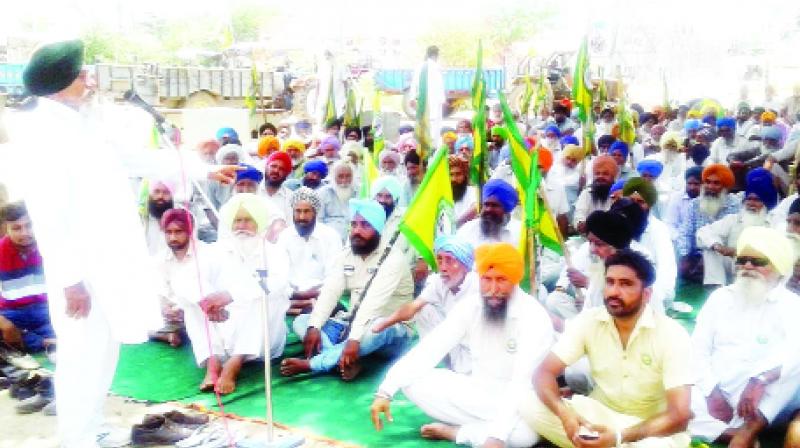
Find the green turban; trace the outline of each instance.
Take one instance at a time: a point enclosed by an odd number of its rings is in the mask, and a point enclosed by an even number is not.
[[[33,54],[23,71],[23,83],[28,92],[37,96],[47,96],[58,92],[64,89],[77,79],[83,66],[84,54],[84,43],[79,40],[69,40],[42,45]]]
[[[625,182],[623,189],[623,195],[627,197],[632,195],[634,193],[638,193],[651,208],[655,205],[658,199],[658,194],[654,185],[646,179],[639,177],[634,177]]]

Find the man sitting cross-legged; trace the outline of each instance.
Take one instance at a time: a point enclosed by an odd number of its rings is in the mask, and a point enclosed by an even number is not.
[[[293,192],[291,203],[293,211],[293,225],[281,233],[278,244],[282,258],[281,263],[286,266],[289,284],[291,289],[289,315],[297,315],[303,313],[309,313],[320,292],[324,279],[331,274],[334,262],[342,251],[342,244],[337,231],[317,220],[322,207],[318,191],[303,186]]]
[[[425,338],[448,315],[455,305],[463,299],[478,293],[478,278],[476,273],[471,271],[474,259],[472,244],[457,236],[441,236],[435,239],[434,248],[439,272],[428,277],[424,289],[414,301],[404,305],[376,327],[373,331],[381,331],[398,322],[414,319],[420,337]],[[471,371],[469,348],[463,343],[459,343],[448,355],[447,366],[457,372],[466,374]]]
[[[800,386],[800,359],[797,354],[800,335],[796,320],[800,312],[800,299],[783,286],[781,278],[791,274],[794,262],[792,245],[782,232],[767,227],[747,227],[739,237],[736,249],[736,279],[733,284],[715,290],[699,312],[693,338],[699,375],[697,385],[692,391],[692,411],[695,415],[689,426],[692,435],[706,440],[727,443],[732,447],[752,447],[760,431],[773,424],[781,413],[791,414],[800,404],[789,405]]]
[[[326,372],[338,367],[344,380],[352,380],[360,371],[360,357],[377,351],[390,356],[397,355],[405,349],[411,337],[411,329],[403,324],[396,324],[378,333],[371,331],[381,320],[412,299],[413,283],[406,258],[398,251],[392,251],[379,266],[379,261],[385,253],[385,243],[381,238],[386,222],[386,212],[380,204],[373,200],[350,199],[351,213],[350,246],[340,253],[330,274],[325,278],[317,301],[311,313],[298,316],[293,323],[293,329],[303,340],[305,358],[288,358],[281,363],[281,374],[289,376],[307,372]],[[350,291],[349,310],[334,312],[339,299],[345,291]],[[373,275],[368,291],[363,291]]]
[[[166,212],[162,218],[162,224],[170,250],[163,252],[159,260],[159,269],[162,276],[161,295],[171,302],[176,304],[183,310],[186,327],[198,365],[206,365],[207,373],[200,386],[203,391],[215,390],[226,395],[235,390],[237,376],[245,360],[260,357],[263,347],[261,300],[264,294],[257,281],[239,260],[232,260],[219,254],[212,248],[193,239],[193,220],[190,213],[184,210],[173,209]]]
[[[524,274],[524,261],[518,251],[509,243],[491,243],[477,247],[475,255],[480,292],[471,294],[458,301],[442,322],[392,367],[379,387],[371,408],[372,421],[377,430],[382,430],[381,413],[391,422],[390,401],[399,389],[429,416],[439,422],[422,426],[421,433],[424,438],[449,440],[461,444],[486,447],[528,447],[537,442],[537,437],[520,418],[517,409],[518,399],[527,391],[531,391],[531,378],[536,367],[545,356],[554,338],[551,322],[545,310],[534,298],[522,291],[518,285]],[[435,366],[464,339],[469,346],[472,366],[471,374],[462,374]]]
[[[538,434],[559,447],[689,447],[690,439],[686,429],[690,416],[690,389],[694,375],[691,366],[691,346],[688,334],[678,323],[662,314],[656,313],[648,303],[655,278],[654,267],[644,256],[634,251],[621,250],[606,260],[604,307],[587,310],[572,320],[534,375],[535,394],[526,397],[521,408],[521,415]],[[587,355],[595,385],[590,396],[574,395],[568,399],[562,398],[557,379],[565,368]]]

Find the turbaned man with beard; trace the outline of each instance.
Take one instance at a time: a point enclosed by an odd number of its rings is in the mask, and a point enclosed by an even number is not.
[[[691,395],[693,418],[689,425],[692,435],[708,441],[726,443],[731,447],[751,447],[762,430],[780,420],[779,414],[792,414],[787,406],[800,388],[800,356],[797,348],[800,332],[796,319],[800,312],[800,300],[782,285],[781,278],[791,274],[794,259],[792,245],[782,232],[764,227],[749,227],[741,233],[736,246],[736,279],[733,284],[714,291],[699,312],[692,340],[700,375]]]
[[[762,167],[753,170],[747,175],[744,202],[744,206],[737,214],[727,215],[713,223],[709,224],[698,229],[696,237],[698,247],[712,253],[704,257],[705,284],[725,285],[729,283],[733,273],[732,257],[736,254],[735,246],[742,231],[750,226],[769,226],[768,210],[774,208],[778,200],[778,194],[773,182],[771,173]]]
[[[379,387],[371,408],[372,421],[377,430],[382,430],[381,413],[391,422],[390,401],[401,388],[406,397],[437,422],[421,426],[422,438],[447,440],[475,447],[530,447],[539,439],[522,421],[517,411],[518,398],[532,389],[530,380],[534,370],[547,352],[554,339],[553,331],[548,315],[538,302],[518,286],[524,274],[524,261],[519,252],[509,243],[490,243],[478,247],[475,252],[476,270],[479,277],[480,294],[474,293],[458,301],[439,325],[390,369]],[[437,367],[441,360],[464,340],[470,348],[472,370],[468,375]]]
[[[693,199],[688,209],[687,218],[682,221],[676,243],[677,253],[680,258],[681,271],[685,271],[688,264],[697,264],[701,262],[705,266],[707,259],[717,258],[717,254],[709,250],[702,250],[697,246],[696,235],[699,228],[712,223],[727,215],[738,213],[741,203],[736,196],[729,194],[729,190],[734,186],[735,180],[733,172],[724,164],[711,164],[703,170],[701,177],[703,184],[700,195]],[[708,285],[719,284],[719,280],[709,275],[708,271],[704,269],[703,278],[703,283]]]
[[[288,278],[291,291],[291,306],[287,314],[294,315],[311,312],[314,303],[319,295],[324,279],[333,273],[333,263],[342,251],[343,246],[338,234],[334,229],[317,220],[322,206],[317,191],[301,186],[292,195],[293,225],[282,232],[278,242],[280,249],[282,263],[287,265],[289,274]]]
[[[281,373],[287,377],[307,372],[321,373],[330,371],[338,367],[343,379],[347,381],[354,379],[360,371],[360,357],[377,351],[390,356],[399,355],[407,346],[413,333],[408,326],[399,323],[376,333],[372,329],[401,306],[413,298],[413,282],[406,258],[398,251],[392,251],[379,267],[378,263],[384,251],[381,242],[386,222],[386,212],[380,204],[373,200],[350,199],[351,213],[350,245],[337,257],[330,275],[325,278],[317,301],[311,313],[298,316],[293,323],[293,329],[303,340],[305,358],[285,358],[281,364]],[[349,310],[336,310],[339,299],[345,292],[349,292]],[[364,288],[374,273],[374,277],[366,293]]]
[[[464,157],[457,154],[453,154],[448,157],[450,172],[450,177],[454,206],[454,216],[458,227],[471,220],[477,216],[477,194],[474,186],[469,186],[469,161]]]
[[[518,203],[518,194],[512,185],[502,179],[492,179],[484,185],[482,193],[482,207],[479,217],[466,223],[458,229],[457,233],[459,237],[476,245],[493,242],[506,242],[515,246],[519,245],[520,233],[520,222],[512,218],[511,214]]]
[[[611,203],[609,196],[610,190],[619,172],[619,168],[616,161],[610,155],[602,155],[595,158],[592,164],[593,179],[591,185],[580,193],[576,201],[573,217],[573,224],[579,233],[585,233],[585,223],[586,219],[593,211],[600,210],[609,210]]]
[[[147,244],[150,255],[154,255],[167,248],[163,231],[160,225],[161,218],[166,211],[174,207],[174,197],[175,186],[172,182],[165,180],[153,180],[148,182],[148,197],[146,215],[142,217]]]
[[[352,165],[345,160],[339,160],[333,164],[332,171],[333,181],[316,191],[320,200],[321,206],[319,212],[319,221],[333,228],[339,235],[342,242],[346,241],[348,234],[350,221],[349,218],[349,200],[353,198],[355,194],[354,181],[354,169]]]

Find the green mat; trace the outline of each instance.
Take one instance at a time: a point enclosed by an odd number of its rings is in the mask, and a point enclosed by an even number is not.
[[[275,421],[326,437],[367,447],[449,447],[448,443],[427,441],[419,437],[419,427],[431,420],[399,393],[392,403],[393,423],[387,424],[382,432],[376,432],[371,425],[369,409],[374,393],[388,368],[387,361],[368,357],[361,375],[357,381],[347,384],[334,375],[304,376],[286,378],[279,376],[275,362],[273,366],[272,384]],[[218,410],[214,395],[201,393],[197,389],[204,375],[204,369],[197,368],[191,349],[187,346],[176,350],[159,342],[123,347],[112,390],[119,395],[153,402],[176,401],[187,403],[199,403],[211,409]],[[222,398],[225,411],[244,417],[264,418],[265,408],[262,363],[255,362],[244,366],[235,392]],[[707,297],[701,285],[681,284],[678,288],[675,300],[689,303],[694,309],[691,313],[672,315],[691,331],[696,315]],[[296,336],[290,335],[284,355],[291,356],[302,353],[302,347]]]

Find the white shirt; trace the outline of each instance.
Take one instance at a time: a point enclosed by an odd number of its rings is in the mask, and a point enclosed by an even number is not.
[[[482,233],[480,225],[480,218],[478,217],[462,225],[456,232],[457,236],[471,242],[474,247],[487,243],[507,242],[518,248],[521,232],[521,223],[512,217],[501,231],[499,237],[488,237]]]
[[[718,137],[711,145],[708,160],[712,163],[728,164],[728,156],[732,153],[739,151],[744,147],[746,142],[740,137],[736,136],[734,139],[732,144],[728,144],[726,140],[722,137]]]
[[[764,300],[739,297],[731,285],[718,288],[712,293],[698,314],[692,339],[699,376],[697,385],[707,397],[717,384],[725,391],[735,390],[750,378],[781,365],[781,378],[797,375],[800,362],[800,350],[796,349],[800,337],[800,328],[795,320],[800,313],[800,298],[782,286],[772,289]]]
[[[292,289],[304,291],[314,287],[320,287],[327,276],[331,274],[334,261],[343,250],[343,246],[339,234],[332,228],[318,221],[307,239],[299,235],[293,224],[281,233],[277,243],[284,258],[283,264],[288,265],[289,276],[288,280]]]
[[[149,252],[151,256],[157,254],[163,250],[168,249],[164,232],[160,227],[160,221],[148,213],[147,219],[144,223],[145,229],[145,236]]]
[[[454,216],[457,221],[460,218],[468,212],[476,209],[478,201],[477,194],[477,190],[475,186],[468,186],[463,197],[459,200],[454,202]]]
[[[669,227],[664,222],[651,215],[648,218],[648,223],[645,231],[640,239],[640,243],[653,257],[654,266],[656,271],[656,280],[653,286],[653,290],[660,290],[664,298],[668,300],[674,298],[675,294],[675,287],[677,276],[677,266],[674,248]]]
[[[422,300],[428,305],[433,306],[442,316],[446,316],[459,301],[471,295],[479,294],[478,276],[476,272],[470,270],[466,275],[458,289],[454,294],[443,282],[437,272],[428,276],[424,288],[417,298]]]
[[[550,212],[552,212],[554,216],[565,215],[569,213],[570,209],[564,185],[562,183],[557,177],[549,177],[542,179],[542,185],[549,207]]]
[[[581,222],[585,222],[588,216],[593,212],[599,210],[606,211],[611,207],[611,202],[608,198],[602,202],[596,203],[592,200],[590,190],[591,186],[581,191],[576,201],[573,219],[573,223],[577,228],[577,224]]]
[[[783,231],[786,229],[786,222],[791,204],[800,197],[797,193],[793,193],[785,198],[770,212],[771,216],[771,220],[773,228]]]
[[[506,403],[494,421],[489,422],[489,436],[505,441],[519,418],[516,413],[518,399],[527,391],[532,390],[533,373],[547,353],[554,340],[554,333],[548,314],[536,300],[517,287],[509,300],[505,324],[500,328],[488,324],[484,317],[482,298],[479,294],[472,294],[457,303],[443,322],[392,366],[378,389],[392,396],[400,389],[412,383],[435,367],[460,341],[467,340],[470,348],[472,369],[470,376],[484,381],[488,387],[498,390],[499,399]]]
[[[262,186],[259,190],[259,194],[262,195],[273,208],[275,210],[280,213],[279,219],[284,219],[287,224],[288,224],[292,221],[293,211],[291,204],[291,198],[293,194],[293,191],[286,187],[284,182],[281,186],[275,193],[271,195],[266,191],[266,187]]]

